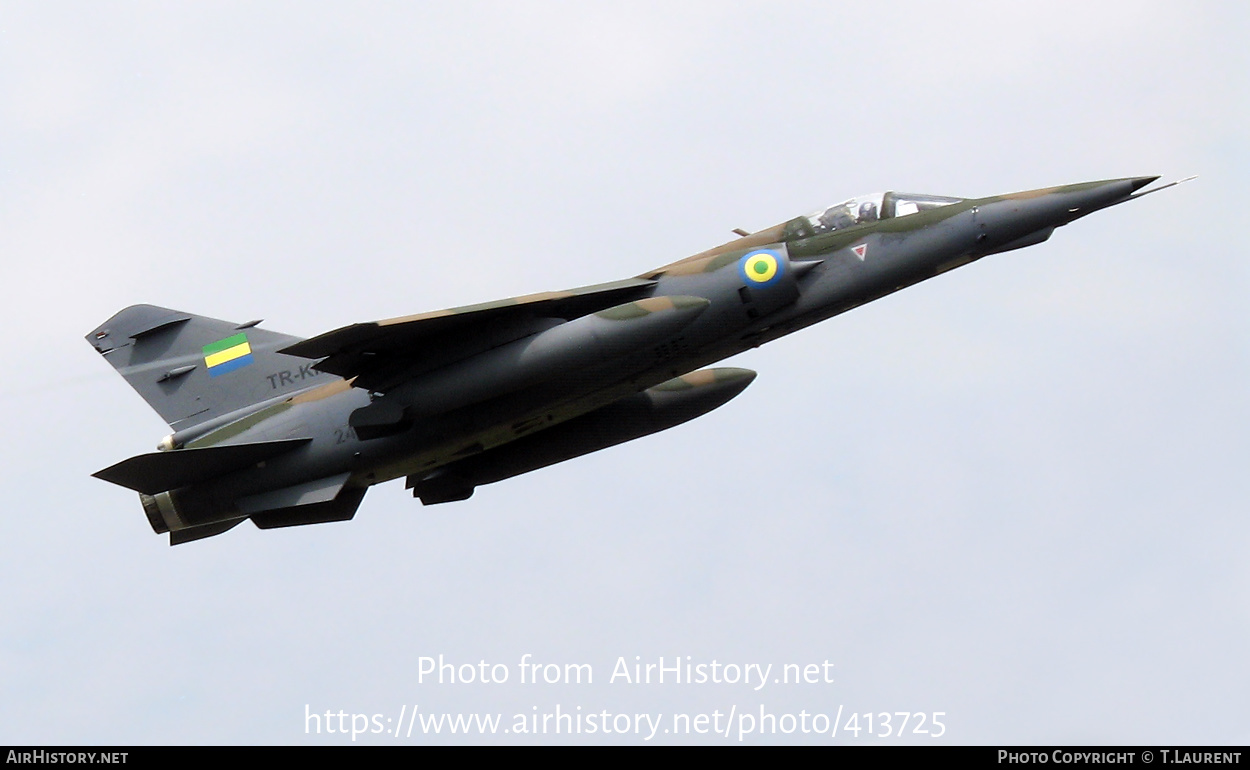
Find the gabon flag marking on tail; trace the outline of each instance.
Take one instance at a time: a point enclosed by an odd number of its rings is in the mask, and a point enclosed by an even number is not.
[[[209,374],[214,377],[242,368],[252,363],[254,359],[245,333],[240,333],[203,347],[204,360]]]

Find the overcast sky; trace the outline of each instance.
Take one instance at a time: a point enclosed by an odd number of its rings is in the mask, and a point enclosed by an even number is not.
[[[0,521],[0,743],[348,743],[351,736],[309,734],[304,709],[398,717],[401,707],[427,713],[546,713],[672,714],[944,712],[945,736],[902,739],[930,743],[1249,743],[1250,443],[1250,260],[1246,259],[1250,26],[1243,2],[834,3],[830,2],[85,3],[0,1],[0,228],[8,340],[2,368],[4,514]],[[989,258],[732,359],[760,376],[738,400],[682,428],[489,487],[462,503],[425,509],[396,482],[372,488],[354,522],[263,532],[250,525],[176,549],[151,532],[135,495],[88,474],[152,447],[169,430],[81,338],[118,309],[142,301],[307,336],[350,323],[623,278],[853,195],[891,189],[968,197],[1147,173],[1198,181],[1073,223],[1042,246]],[[832,684],[609,684],[617,658],[746,664],[833,663]],[[508,684],[419,683],[419,658],[441,654],[454,663],[504,663]],[[527,652],[538,662],[591,664],[593,685],[520,685],[517,664]],[[360,737],[358,742],[647,742],[639,735],[522,736]],[[749,736],[746,742],[851,744],[854,734]],[[735,743],[732,736],[663,734],[649,742]]]

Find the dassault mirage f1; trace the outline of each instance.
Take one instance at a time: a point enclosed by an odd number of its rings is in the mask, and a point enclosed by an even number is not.
[[[153,453],[137,455],[93,475],[138,492],[152,528],[175,545],[223,533],[247,519],[262,529],[350,520],[371,485],[401,477],[425,505],[468,499],[476,488],[676,426],[729,402],[750,384],[756,373],[742,368],[700,368],[986,256],[1041,243],[1072,220],[1163,188],[1142,192],[1157,176],[1078,184],[975,199],[893,192],[862,196],[754,233],[738,230],[734,241],[626,280],[348,326],[305,340],[261,328],[258,321],[238,324],[149,305],[126,307],[86,337],[173,429]]]

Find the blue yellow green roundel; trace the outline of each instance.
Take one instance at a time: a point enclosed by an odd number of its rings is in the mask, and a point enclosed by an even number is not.
[[[765,286],[775,282],[783,273],[783,263],[778,252],[771,250],[764,249],[750,252],[743,257],[740,263],[740,272],[746,281],[748,285]]]
[[[253,356],[245,334],[241,333],[203,347],[204,360],[209,374],[214,377],[245,367],[253,362]]]

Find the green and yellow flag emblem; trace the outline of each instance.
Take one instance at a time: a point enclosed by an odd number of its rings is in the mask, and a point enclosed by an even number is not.
[[[204,360],[209,374],[214,377],[242,368],[252,363],[254,359],[245,333],[241,333],[203,347]]]

